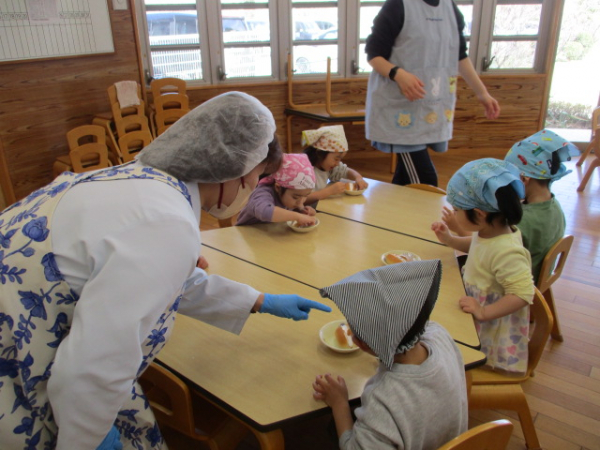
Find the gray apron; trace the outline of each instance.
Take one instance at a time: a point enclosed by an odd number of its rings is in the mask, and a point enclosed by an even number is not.
[[[373,141],[390,144],[413,145],[448,141],[452,136],[452,128],[457,82],[459,46],[459,34],[455,14],[451,0],[441,0],[437,7],[428,6],[423,0],[404,0],[405,18],[403,27],[394,43],[389,61],[393,64],[417,76],[425,85],[426,96],[422,99],[410,102],[400,91],[397,83],[373,71],[369,77],[366,106],[366,137]]]

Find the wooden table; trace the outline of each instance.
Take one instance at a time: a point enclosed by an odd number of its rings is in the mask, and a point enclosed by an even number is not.
[[[361,195],[356,196],[344,195],[327,198],[318,202],[317,210],[324,213],[345,218],[377,227],[427,240],[432,242],[439,243],[431,228],[432,223],[441,219],[442,206],[447,205],[445,195],[392,184],[369,179],[365,180],[370,184],[366,191]]]
[[[182,315],[178,316],[174,330],[158,359],[193,384],[200,393],[248,425],[259,438],[263,449],[284,449],[281,427],[287,423],[327,413],[329,409],[325,404],[312,399],[312,383],[316,375],[328,372],[345,377],[351,399],[356,400],[360,397],[365,383],[374,373],[377,367],[377,359],[361,351],[345,354],[333,352],[320,342],[318,332],[324,324],[343,317],[339,310],[331,300],[321,298],[315,288],[218,251],[206,247],[204,254],[210,263],[209,272],[225,276],[269,292],[298,294],[310,299],[322,302],[332,307],[332,313],[312,311],[309,320],[296,322],[263,314],[255,314],[250,317],[240,336],[227,332]],[[467,368],[482,364],[485,356],[479,351],[459,345]]]
[[[318,289],[335,283],[357,272],[382,265],[381,255],[389,250],[407,250],[417,254],[423,259],[441,259],[443,268],[441,287],[437,303],[431,318],[445,326],[456,341],[478,349],[480,343],[470,315],[463,313],[458,306],[458,299],[465,294],[454,253],[451,248],[413,237],[325,214],[317,214],[320,223],[316,230],[306,233],[296,233],[284,223],[275,223],[250,226],[238,226],[202,232],[203,245],[219,250],[271,271],[282,274],[308,286]]]

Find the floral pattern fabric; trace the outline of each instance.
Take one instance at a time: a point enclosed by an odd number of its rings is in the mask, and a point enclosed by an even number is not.
[[[57,349],[69,332],[78,296],[65,281],[57,266],[52,249],[52,215],[62,196],[73,186],[80,183],[118,180],[136,178],[162,181],[176,189],[190,201],[190,197],[185,184],[163,172],[131,163],[94,172],[81,174],[64,173],[52,183],[11,206],[0,214],[0,433],[3,450],[51,449],[55,447],[58,430],[47,395],[47,384]],[[143,392],[137,383],[133,383],[130,397],[119,412],[115,422],[125,448],[138,449],[161,449],[164,443]],[[138,377],[165,344],[173,324],[181,295],[173,303],[168,305],[142,346],[143,357],[138,372]]]

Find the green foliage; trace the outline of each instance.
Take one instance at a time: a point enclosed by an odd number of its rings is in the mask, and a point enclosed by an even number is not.
[[[546,127],[551,128],[566,128],[589,129],[591,125],[592,108],[588,105],[574,104],[562,101],[554,101],[551,99],[549,103],[546,120]]]

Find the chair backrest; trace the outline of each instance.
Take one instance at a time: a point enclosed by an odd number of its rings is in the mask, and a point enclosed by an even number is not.
[[[119,138],[119,146],[122,156],[123,162],[127,162],[132,161],[137,153],[152,142],[152,136],[149,130],[139,130],[135,131],[129,132]]]
[[[513,424],[508,420],[502,419],[482,424],[467,431],[442,446],[437,450],[503,450],[505,449],[512,434]]]
[[[415,183],[413,184],[409,184],[405,186],[408,187],[423,190],[431,192],[440,193],[438,194],[446,195],[446,191],[443,189],[432,185],[419,183]]]
[[[156,102],[157,97],[167,94],[171,94],[173,93],[186,95],[187,90],[187,86],[186,81],[178,78],[170,77],[166,77],[168,78],[153,79],[150,85],[151,91],[153,97],[153,101]]]
[[[188,110],[176,109],[164,109],[166,110],[157,111],[155,117],[156,126],[157,126],[156,132],[157,136],[161,135],[165,131],[174,123],[188,112]]]
[[[162,110],[173,109],[177,109],[189,111],[189,99],[187,95],[183,94],[166,94],[159,96],[154,99],[154,105],[157,113]]]
[[[122,122],[125,117],[136,116],[145,118],[147,123],[147,118],[145,112],[145,103],[142,98],[142,94],[140,86],[138,82],[137,88],[137,92],[140,104],[121,108],[118,100],[116,88],[114,84],[108,87],[107,90],[108,95],[114,122],[117,130],[117,134],[120,138],[125,132]]]
[[[533,302],[530,308],[531,313],[535,320],[533,324],[533,330],[530,334],[530,339],[528,345],[528,365],[525,377],[529,378],[536,367],[540,359],[551,332],[554,320],[552,313],[544,297],[538,288],[534,288],[534,295]]]
[[[68,131],[66,135],[69,148],[69,156],[71,160],[71,164],[74,172],[79,173],[107,167],[111,165],[108,159],[108,147],[106,141],[106,132],[103,127],[96,125],[83,125]]]
[[[115,123],[116,124],[117,132],[119,139],[129,133],[135,131],[146,131],[150,132],[150,129],[148,119],[145,115],[140,116],[138,115],[131,115],[122,118],[122,119]]]
[[[164,425],[176,430],[190,437],[198,438],[195,428],[191,396],[189,389],[185,383],[178,377],[166,368],[153,362],[147,368],[138,381],[142,387],[158,423],[162,426]]]
[[[536,284],[540,292],[544,293],[561,275],[564,267],[574,239],[573,235],[566,235],[554,244],[543,259],[539,277]]]

